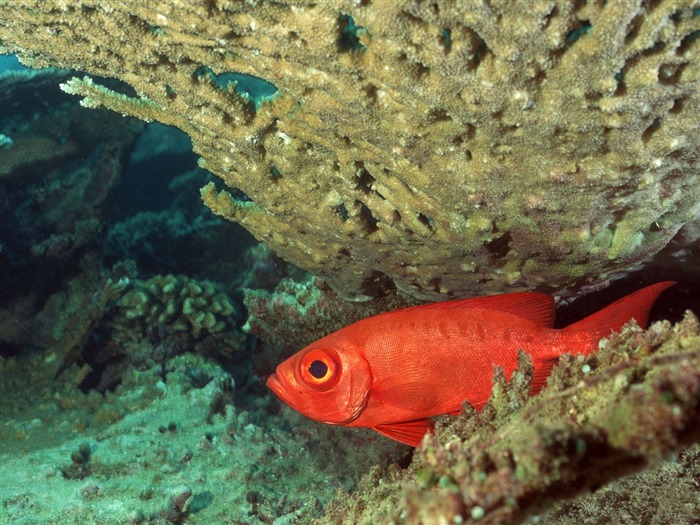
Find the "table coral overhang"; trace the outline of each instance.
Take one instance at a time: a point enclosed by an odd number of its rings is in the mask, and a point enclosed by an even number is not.
[[[518,2],[368,1],[131,2],[126,0],[57,2],[0,0],[0,46],[32,66],[57,65],[123,80],[137,91],[135,98],[110,91],[88,79],[73,79],[64,89],[84,97],[84,103],[176,126],[189,134],[202,165],[249,198],[242,200],[209,185],[203,189],[204,200],[215,212],[239,223],[286,259],[325,279],[345,297],[364,298],[392,285],[418,298],[431,299],[524,289],[566,289],[583,282],[595,282],[633,267],[659,251],[700,208],[698,173],[700,110],[700,20],[697,1],[578,2],[571,0]],[[253,98],[242,89],[250,75],[268,82],[264,98]]]

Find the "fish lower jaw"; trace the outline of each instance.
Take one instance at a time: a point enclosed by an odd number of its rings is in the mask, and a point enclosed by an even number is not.
[[[291,399],[286,390],[278,378],[276,374],[273,373],[266,381],[266,386],[278,397],[285,403],[290,406],[292,406]]]

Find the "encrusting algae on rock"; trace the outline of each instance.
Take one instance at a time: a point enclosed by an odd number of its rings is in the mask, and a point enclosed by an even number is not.
[[[319,2],[148,2],[83,0],[67,3],[1,0],[0,17],[13,23],[0,26],[0,46],[32,66],[58,65],[124,81],[137,91],[136,97],[108,89],[87,77],[66,82],[64,90],[84,97],[83,103],[175,126],[188,133],[203,166],[247,198],[206,185],[203,199],[215,212],[243,225],[282,257],[324,279],[344,297],[367,298],[393,286],[418,298],[431,300],[537,288],[571,296],[582,283],[596,283],[637,265],[663,248],[698,211],[700,198],[697,170],[700,103],[700,18],[693,0],[649,2],[577,2],[572,0],[525,2],[357,2],[350,0]],[[263,84],[262,96],[255,99],[249,83]]]

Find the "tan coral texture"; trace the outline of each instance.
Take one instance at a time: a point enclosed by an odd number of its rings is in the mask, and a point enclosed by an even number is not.
[[[419,298],[431,299],[530,288],[569,290],[633,267],[660,250],[700,208],[699,158],[700,19],[697,0],[624,1],[390,0],[277,1],[179,0],[136,2],[129,0],[0,0],[0,44],[30,65],[68,67],[124,81],[137,90],[134,96],[115,93],[88,79],[71,81],[65,89],[85,97],[82,103],[176,126],[188,133],[203,164],[237,192],[204,188],[204,200],[215,212],[242,224],[281,256],[323,278],[346,297],[364,298],[393,285]],[[250,99],[225,84],[230,72],[269,80],[279,91],[264,99]]]

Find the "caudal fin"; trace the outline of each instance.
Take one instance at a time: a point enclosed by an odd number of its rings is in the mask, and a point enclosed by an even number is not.
[[[618,330],[630,320],[634,318],[639,326],[646,328],[649,311],[660,294],[666,289],[676,284],[676,281],[665,281],[648,286],[622,298],[599,311],[580,321],[568,326],[565,330],[591,332],[602,338],[607,336],[611,333]]]

